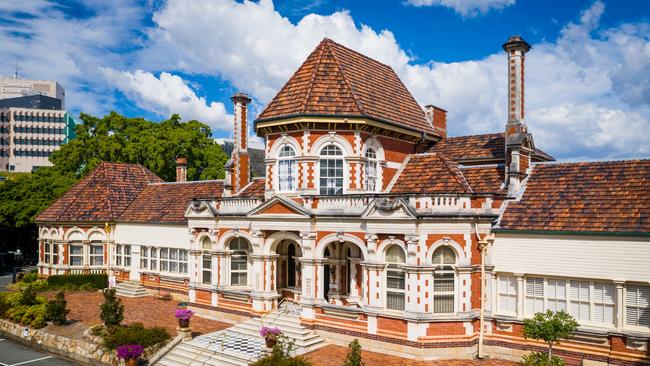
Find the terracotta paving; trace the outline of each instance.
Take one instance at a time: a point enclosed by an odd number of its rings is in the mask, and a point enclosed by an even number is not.
[[[154,300],[153,297],[131,298],[126,298],[120,297],[121,302],[125,305],[124,318],[124,323],[139,322],[143,323],[146,327],[161,326],[167,328],[173,337],[176,333],[176,326],[179,324],[174,316],[174,311],[177,307],[178,301],[176,300],[165,301],[161,300]],[[97,292],[66,292],[66,298],[70,311],[68,318],[72,320],[76,320],[89,325],[93,325],[101,323],[100,316],[100,305],[103,301],[103,297],[101,293]],[[230,324],[198,317],[194,317],[191,322],[193,335],[203,334],[217,331],[233,326]]]
[[[362,359],[366,366],[372,366],[376,365],[387,366],[515,366],[519,363],[501,360],[455,360],[433,361],[418,361],[372,352],[362,351]],[[347,347],[329,345],[307,354],[306,357],[317,366],[338,366],[342,365],[348,351]]]

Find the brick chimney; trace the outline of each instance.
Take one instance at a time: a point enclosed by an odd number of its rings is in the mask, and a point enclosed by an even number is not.
[[[525,122],[525,107],[524,89],[525,74],[524,69],[525,55],[532,48],[520,35],[510,36],[506,43],[502,46],[508,57],[508,120],[505,127],[505,154],[506,182],[510,196],[514,196],[521,189],[521,182],[527,174],[531,159],[532,145],[532,138],[528,132]]]
[[[426,105],[425,108],[425,115],[427,120],[433,127],[436,132],[443,138],[447,138],[447,128],[446,115],[447,111],[441,108],[437,107],[433,105]]]
[[[178,156],[176,159],[176,182],[186,182],[187,180],[187,159],[184,157]]]
[[[231,157],[231,165],[226,169],[230,169],[229,180],[230,190],[233,194],[238,192],[250,182],[250,159],[247,147],[247,105],[252,101],[245,93],[235,93],[231,98],[234,104],[234,145]]]

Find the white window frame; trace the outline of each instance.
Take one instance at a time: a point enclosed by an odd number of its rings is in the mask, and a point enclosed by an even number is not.
[[[245,238],[237,237],[231,240],[228,247],[230,251],[230,265],[229,282],[231,287],[236,287],[240,288],[249,287],[249,272],[250,244]],[[240,263],[244,263],[246,267],[242,268],[234,269],[234,258]],[[235,283],[233,279],[233,274],[238,274],[237,278],[243,278],[245,279],[244,283]],[[242,244],[246,243],[246,249],[242,249]],[[232,247],[234,243],[237,243],[236,249]],[[244,273],[244,277],[240,275]]]
[[[89,248],[89,256],[90,266],[103,266],[105,261],[104,254],[104,244],[100,242],[91,242]],[[101,254],[97,253],[94,253],[95,249],[97,249],[98,248],[102,249],[101,250]]]
[[[212,283],[212,256],[209,254],[203,254],[202,257],[202,263],[201,261],[202,267],[202,272],[201,283],[204,285],[211,285]],[[207,282],[206,279],[206,274],[207,276]]]
[[[517,315],[518,293],[518,283],[515,275],[499,274],[497,282],[497,313],[515,316]]]
[[[48,241],[44,241],[43,245],[44,247],[44,263],[51,263],[51,251],[50,242]]]
[[[406,274],[402,267],[405,263],[405,254],[403,249],[398,245],[392,245],[386,249],[384,259],[385,263],[387,264],[385,272],[385,283],[384,287],[385,291],[384,302],[384,307],[389,311],[404,311],[406,304]],[[401,304],[401,308],[395,308],[389,307],[389,297],[396,297],[401,296],[402,300]],[[390,278],[397,278],[397,282],[401,280],[401,287],[389,287]],[[400,251],[396,258],[389,258],[389,251],[396,250]]]
[[[364,190],[368,192],[378,192],[380,187],[379,180],[379,163],[377,157],[377,152],[372,148],[368,148],[365,153],[364,156],[366,160],[364,166]]]
[[[83,266],[84,262],[84,247],[83,243],[79,242],[71,242],[68,247],[68,265],[71,266]],[[73,248],[77,248],[79,249],[79,253],[74,253]],[[79,259],[78,264],[74,263],[77,258]]]
[[[116,244],[115,249],[115,267],[129,268],[131,265],[131,244]]]
[[[159,258],[160,248],[156,247],[148,247],[149,251],[149,270],[152,271],[158,271],[159,269]]]
[[[319,155],[317,171],[318,194],[328,196],[336,196],[343,195],[347,193],[347,176],[348,174],[347,169],[347,165],[345,159],[345,149],[338,145],[339,144],[331,143],[322,147],[319,152]],[[341,192],[339,193],[328,194],[328,193],[323,194],[322,189],[330,190],[330,187],[323,187],[321,183],[321,179],[339,179],[339,177],[329,177],[323,178],[321,172],[322,163],[325,161],[336,161],[340,159],[342,166],[341,168],[342,172],[342,176],[340,178],[342,182]],[[341,155],[323,155],[324,151],[330,147],[334,147],[340,151]],[[338,169],[335,166],[334,169]]]
[[[555,312],[558,312],[562,310],[566,312],[568,311],[568,304],[567,281],[564,279],[548,278],[544,280],[546,285],[545,294],[545,309],[551,310]]]
[[[457,282],[458,278],[455,268],[458,258],[455,250],[447,246],[440,246],[434,250],[432,257],[432,263],[435,267],[434,271],[433,288],[432,294],[433,298],[433,303],[432,310],[435,315],[446,315],[455,314],[457,311],[457,293],[458,286]],[[437,299],[451,297],[452,305],[452,312],[442,312],[436,311]],[[447,281],[445,277],[451,277],[453,281],[449,282],[453,286],[451,290],[436,290],[437,281]],[[435,258],[437,251],[450,250],[453,255],[453,261],[446,261],[443,255],[440,257],[440,261],[436,262]]]
[[[542,277],[531,277],[525,277],[524,296],[524,312],[525,316],[532,316],[538,312],[544,312],[546,308],[545,303],[545,279]]]
[[[650,330],[650,286],[646,284],[627,284],[625,287],[624,305],[625,319],[624,324],[626,328]]]
[[[298,165],[296,157],[297,156],[295,148],[289,144],[285,144],[279,149],[276,164],[276,186],[278,192],[285,193],[295,192],[297,188]],[[286,169],[286,172],[282,171]]]
[[[59,244],[54,242],[51,242],[51,263],[55,265],[59,264]]]
[[[149,269],[149,247],[145,246],[140,246],[140,269],[145,271]]]

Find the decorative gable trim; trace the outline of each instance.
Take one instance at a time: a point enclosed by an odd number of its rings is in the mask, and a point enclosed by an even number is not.
[[[260,216],[295,216],[310,217],[312,213],[309,210],[292,200],[282,196],[276,196],[252,210],[246,215],[247,217]]]
[[[216,209],[207,201],[193,199],[188,205],[185,211],[185,217],[190,218],[195,218],[216,217],[217,213]]]
[[[417,217],[416,211],[405,198],[397,198],[381,197],[379,198],[375,198],[361,214],[361,218],[370,219],[374,218],[381,219],[412,219]]]

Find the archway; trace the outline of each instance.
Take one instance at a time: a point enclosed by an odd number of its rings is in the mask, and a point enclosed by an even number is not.
[[[275,247],[275,252],[278,256],[276,272],[276,280],[278,292],[282,298],[293,300],[298,300],[301,294],[302,282],[302,273],[300,260],[303,254],[299,243],[291,239],[282,239]]]
[[[363,251],[357,244],[350,241],[330,241],[326,246],[323,253],[324,265],[324,273],[321,285],[322,285],[324,290],[323,295],[328,302],[341,305],[356,305],[360,306],[363,292],[363,274],[361,263],[364,259],[364,255]]]

